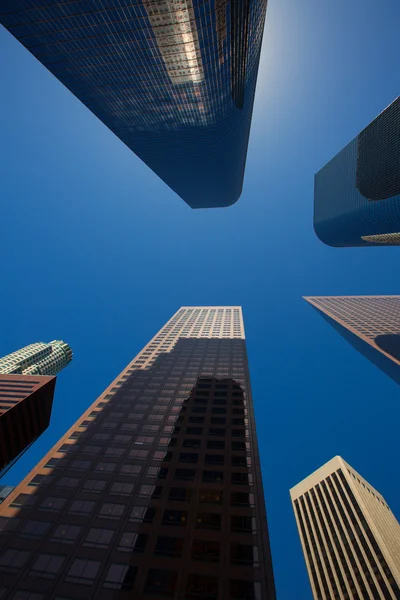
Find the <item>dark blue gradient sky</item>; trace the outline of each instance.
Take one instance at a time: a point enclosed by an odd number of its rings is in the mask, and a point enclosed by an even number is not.
[[[304,600],[312,598],[287,490],[334,455],[340,454],[384,495],[396,515],[400,517],[399,450],[399,392],[397,386],[348,345],[300,296],[304,295],[398,294],[400,248],[333,249],[320,244],[313,231],[313,175],[399,94],[398,37],[400,6],[397,0],[270,0],[243,194],[237,205],[227,209],[192,211],[4,30],[0,31],[1,198],[0,235],[1,277],[0,310],[0,356],[37,340],[66,339],[74,350],[74,361],[58,378],[51,427],[7,476],[5,483],[17,483],[182,304],[239,304],[243,306],[275,572],[279,600]]]

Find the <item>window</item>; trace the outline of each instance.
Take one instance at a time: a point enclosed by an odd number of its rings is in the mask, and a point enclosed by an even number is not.
[[[48,485],[54,481],[55,477],[56,476],[50,475],[38,474],[29,482],[28,486]]]
[[[148,537],[148,535],[146,534],[131,532],[127,532],[122,535],[119,543],[118,550],[124,552],[129,552],[140,553],[144,552]]]
[[[250,485],[252,484],[251,475],[250,475],[246,472],[240,472],[238,473],[231,473],[231,481],[232,485]]]
[[[111,488],[110,493],[115,494],[126,495],[130,495],[133,493],[134,485],[130,483],[125,483],[117,482],[113,484]]]
[[[212,435],[224,437],[225,435],[225,431],[227,431],[223,428],[217,428],[211,427],[209,430],[209,434]]]
[[[218,425],[225,425],[226,423],[226,418],[224,417],[211,417],[211,421],[210,419],[211,424]]]
[[[232,450],[241,450],[246,451],[246,444],[245,442],[237,441],[232,441],[232,445],[231,443]]]
[[[10,531],[14,531],[18,526],[20,522],[20,519],[18,518],[13,517],[9,518],[5,517],[0,517],[0,534],[2,533],[6,533]]]
[[[221,526],[221,522],[222,518],[220,514],[204,512],[199,512],[196,519],[196,527],[198,528],[207,529],[220,530]]]
[[[146,594],[158,595],[162,596],[173,597],[175,591],[176,585],[177,573],[172,571],[154,569],[150,569],[146,581],[144,590]]]
[[[154,552],[155,554],[173,557],[181,557],[182,553],[183,545],[183,538],[172,537],[166,536],[158,536]]]
[[[185,600],[217,600],[218,594],[218,580],[214,577],[210,577],[206,575],[190,574],[188,578],[185,597]]]
[[[221,471],[203,471],[202,477],[202,481],[205,482],[222,482],[223,480],[223,472]]]
[[[206,407],[200,406],[194,406],[192,409],[192,413],[206,413]]]
[[[131,521],[136,522],[152,523],[156,512],[154,508],[150,507],[136,506],[138,507],[134,507],[131,513],[130,518]]]
[[[82,452],[86,454],[95,455],[100,453],[101,449],[101,447],[100,446],[86,445],[82,448]]]
[[[253,507],[254,505],[254,496],[255,495],[244,492],[232,492],[231,497],[231,505],[234,506],[244,506]]]
[[[194,453],[183,452],[185,453],[179,453],[179,461],[182,462],[193,463],[197,463],[198,459],[198,454]]]
[[[24,526],[20,534],[21,537],[26,537],[35,539],[43,536],[46,531],[49,527],[50,523],[46,522],[31,520],[33,521],[27,521]]]
[[[29,574],[32,575],[45,578],[54,578],[60,569],[66,557],[56,556],[48,554],[39,554],[39,555],[32,567],[32,568]]]
[[[232,600],[261,600],[261,584],[257,582],[241,580],[231,580],[230,585],[230,594],[229,598]]]
[[[110,567],[105,580],[103,587],[113,589],[132,590],[138,571],[138,567],[119,564],[113,563]]]
[[[187,427],[186,429],[186,433],[189,435],[202,435],[203,431],[203,428],[201,427]]]
[[[111,456],[120,457],[124,454],[125,450],[122,448],[121,448],[110,447],[106,449],[105,454],[107,456]]]
[[[97,561],[76,558],[73,562],[66,578],[66,581],[71,582],[87,585],[92,585],[96,576],[101,563]]]
[[[230,559],[231,564],[236,565],[251,565],[255,567],[259,567],[258,560],[258,549],[256,546],[239,544],[231,544]]]
[[[199,499],[200,503],[215,504],[221,504],[222,502],[222,491],[210,490],[203,490],[200,492]]]
[[[148,450],[131,449],[129,453],[129,457],[133,457],[137,459],[142,459],[146,458],[148,454]]]
[[[190,480],[188,481],[194,480],[195,476],[195,472],[196,473],[194,469],[179,469],[179,468],[175,470],[175,474],[174,475],[175,479],[184,480]]]
[[[30,552],[21,550],[7,549],[0,558],[0,567],[5,567],[10,570],[17,572],[18,569],[22,568],[25,563],[30,555]]]
[[[243,516],[231,516],[231,531],[241,532],[252,533],[255,528],[255,520],[253,517]]]
[[[204,561],[209,562],[219,562],[220,550],[220,546],[219,542],[204,540],[193,540],[192,547],[192,559]]]
[[[176,501],[190,501],[191,497],[191,491],[189,488],[179,487],[172,487],[169,494],[169,500]]]
[[[216,449],[224,450],[225,448],[225,441],[223,440],[208,440],[207,443],[207,449],[213,449],[218,450]]]
[[[79,500],[73,502],[68,512],[70,514],[81,515],[90,514],[95,506],[95,502],[89,501],[83,501]]]
[[[184,447],[191,448],[200,448],[201,446],[201,440],[199,439],[193,439],[187,438],[189,439],[184,439],[183,442],[182,446]]]
[[[89,470],[89,469],[91,465],[91,461],[79,460],[75,460],[71,462],[70,468],[72,469],[85,471]]]
[[[217,407],[213,407],[212,410],[212,414],[225,414],[227,413],[227,409],[225,408]]]
[[[232,429],[232,436],[239,437],[244,437],[245,435],[245,430],[243,429]]]
[[[161,497],[162,491],[162,486],[146,485],[142,485],[140,488],[139,493],[139,497],[142,497],[154,499],[158,499]]]
[[[59,487],[70,488],[76,488],[80,481],[80,479],[76,478],[63,477],[59,479],[59,481],[55,484]]]
[[[84,546],[91,547],[100,548],[104,549],[108,548],[115,532],[112,530],[97,528],[91,528],[88,533],[86,538],[84,542]]]
[[[95,467],[95,472],[103,472],[110,473],[114,471],[116,467],[116,463],[107,463],[99,462]]]
[[[219,455],[210,454],[206,454],[205,457],[205,463],[208,464],[223,465],[224,463],[224,456],[223,454]]]
[[[245,468],[248,464],[248,460],[246,456],[232,456],[232,458],[231,462],[232,466],[245,466]]]
[[[51,541],[54,541],[64,543],[71,543],[76,540],[80,533],[82,527],[73,525],[62,524],[58,526],[52,536]]]
[[[163,520],[163,525],[185,525],[187,521],[187,511],[177,510],[172,510],[168,509],[164,511]]]
[[[85,491],[97,493],[101,492],[105,487],[106,483],[105,481],[95,480],[89,480],[87,481],[86,481],[83,487],[84,492]]]
[[[25,508],[33,506],[36,503],[37,499],[33,494],[26,494],[22,493],[17,496],[12,502],[9,506],[16,507],[25,507]]]
[[[49,496],[49,497],[45,498],[45,499],[40,506],[41,509],[56,511],[61,510],[61,509],[65,504],[66,503],[66,499],[62,498],[58,498]]]
[[[105,517],[111,519],[118,519],[122,516],[126,506],[122,504],[104,503],[101,508],[99,512],[99,517]]]
[[[141,466],[137,465],[123,464],[120,470],[121,473],[128,475],[136,476],[137,475],[141,472],[142,468]]]

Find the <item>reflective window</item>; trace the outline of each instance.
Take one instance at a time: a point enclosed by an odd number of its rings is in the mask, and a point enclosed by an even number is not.
[[[56,556],[48,554],[39,554],[31,569],[30,574],[37,577],[50,578],[54,578],[59,571],[61,567],[64,562],[65,558],[61,556]]]
[[[114,534],[113,530],[97,528],[91,528],[88,533],[83,545],[85,546],[105,549],[109,547]]]
[[[85,585],[92,585],[99,569],[101,563],[99,561],[87,560],[86,559],[76,558],[73,562],[67,575],[66,581],[71,582],[77,583]]]
[[[119,564],[115,563],[111,565],[106,577],[103,587],[112,589],[131,590],[133,587],[138,571],[138,567]]]

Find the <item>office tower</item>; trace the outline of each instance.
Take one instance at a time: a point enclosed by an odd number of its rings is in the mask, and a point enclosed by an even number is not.
[[[38,342],[27,346],[0,359],[0,479],[20,456],[49,426],[56,379],[55,375],[72,360],[72,351],[68,344],[62,341],[53,341],[49,343]]]
[[[2,600],[13,598],[15,593],[43,594],[43,598],[96,599],[122,598],[149,599],[162,596],[180,600],[270,600],[275,596],[242,316],[240,307],[182,307],[28,475],[0,507],[4,535],[0,553],[0,570],[5,591]]]
[[[56,378],[41,376],[37,377],[21,375],[17,376],[0,374],[0,478],[4,475],[5,469],[9,469],[25,450],[46,430],[49,425],[54,393]]]
[[[399,600],[400,594],[400,526],[383,497],[349,465],[341,457],[336,456],[290,490],[291,498],[313,594],[316,600],[346,599],[359,600]]]
[[[326,320],[357,350],[398,383],[400,383],[400,296],[335,296],[330,297],[305,297],[304,299],[317,309],[321,316]]]
[[[31,344],[0,359],[0,373],[5,374],[44,375],[55,375],[72,361],[72,351],[68,344],[59,340],[55,340],[49,343],[40,342]]]
[[[392,103],[354,139],[315,175],[314,229],[321,241],[332,246],[363,246],[400,245],[400,96]]]
[[[5,486],[0,486],[0,503],[2,503],[12,491],[14,488],[14,486],[7,486],[3,485]]]
[[[232,205],[241,195],[267,1],[233,0],[140,0],[134,3],[126,0],[95,2],[82,0],[71,3],[55,0],[51,4],[37,0],[3,0],[0,10],[0,22],[40,61],[165,182],[193,208],[218,207]]]

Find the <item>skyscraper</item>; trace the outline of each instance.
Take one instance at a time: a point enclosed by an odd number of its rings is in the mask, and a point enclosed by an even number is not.
[[[400,96],[389,106],[340,152],[315,175],[315,183],[314,228],[321,241],[332,246],[363,246],[400,245]]]
[[[141,0],[135,3],[126,0],[94,2],[83,0],[71,3],[55,0],[51,4],[37,0],[3,0],[0,10],[0,22],[40,61],[162,179],[193,208],[229,206],[241,195],[267,1],[233,0]]]
[[[344,599],[398,600],[400,596],[400,526],[383,497],[338,455],[290,490],[296,520],[314,598],[318,600]]]
[[[0,359],[0,479],[6,471],[20,456],[48,427],[50,420],[56,379],[55,375],[72,360],[72,351],[68,344],[62,341],[54,341],[49,343],[34,343],[8,355]]]
[[[400,296],[347,296],[332,297],[305,297],[306,301],[310,303],[351,345],[393,379],[400,384]]]
[[[43,599],[61,597],[77,600],[113,598],[117,589],[123,598],[169,597],[178,600],[271,600],[275,594],[247,360],[243,321],[240,307],[182,307],[7,498],[0,507],[0,520],[3,531],[0,554],[0,570],[5,591],[2,600],[13,598],[17,591],[43,595]]]
[[[55,340],[49,343],[40,342],[31,344],[0,359],[0,373],[5,374],[46,375],[55,375],[72,361],[72,351],[68,344],[60,340]]]

